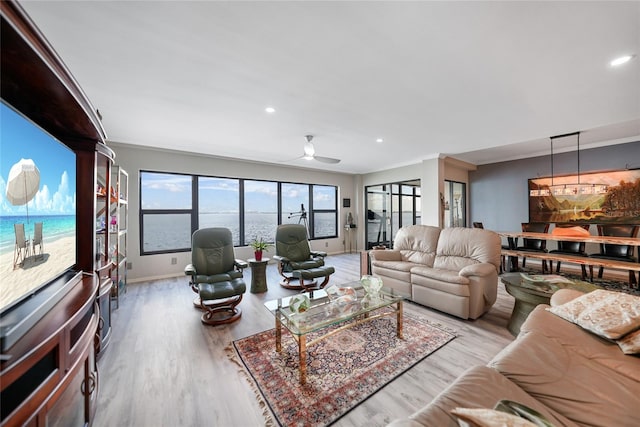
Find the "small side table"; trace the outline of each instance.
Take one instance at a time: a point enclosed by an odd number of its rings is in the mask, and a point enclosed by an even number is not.
[[[527,284],[519,273],[506,273],[500,276],[500,279],[505,286],[506,291],[515,298],[514,307],[507,328],[515,337],[519,334],[521,325],[527,318],[530,313],[540,304],[550,304],[551,297],[555,291],[548,286],[537,286],[534,284]],[[578,290],[586,293],[601,288],[591,283],[578,280],[572,280],[571,283],[556,283],[557,288],[566,288]]]
[[[252,258],[247,260],[250,266],[251,270],[251,284],[250,293],[260,293],[268,291],[266,276],[266,269],[268,262],[271,259],[267,257],[263,257],[261,261],[257,261],[256,259]]]
[[[526,288],[515,284],[504,281],[506,291],[515,298],[514,306],[511,317],[508,323],[507,328],[513,336],[517,336],[520,332],[520,328],[522,324],[537,305],[550,303],[551,292]]]

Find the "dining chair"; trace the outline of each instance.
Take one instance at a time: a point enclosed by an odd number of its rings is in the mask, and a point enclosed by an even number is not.
[[[602,243],[600,246],[600,252],[596,254],[589,254],[590,258],[601,259],[618,260],[632,262],[637,262],[637,258],[633,256],[635,247],[632,245],[621,245]],[[599,224],[597,227],[599,236],[626,237],[633,238],[637,237],[640,226],[636,225],[605,225]],[[635,274],[634,270],[629,270],[629,281],[630,285],[637,285]],[[605,267],[599,266],[598,278],[602,278]],[[593,280],[593,266],[590,266],[590,279]]]
[[[557,249],[549,251],[550,254],[562,254],[582,256],[587,256],[585,250],[586,242],[564,241],[557,241]],[[579,227],[578,232],[581,228],[588,233],[590,226],[591,225],[587,224],[576,226],[575,224],[568,223],[564,224],[556,224],[553,233],[557,230],[566,230],[573,227]],[[587,278],[586,265],[581,264],[581,275],[583,281]],[[561,261],[557,261],[556,269],[556,273],[560,273],[561,265]],[[553,271],[553,261],[550,259],[550,270]]]
[[[523,246],[517,247],[517,250],[527,252],[540,252],[545,253],[547,252],[546,245],[546,240],[540,239],[523,238]],[[521,227],[523,232],[547,233],[549,228],[549,223],[529,222],[531,223],[521,223]],[[542,272],[547,273],[547,260],[543,259],[542,262]],[[526,257],[523,257],[522,262],[522,267],[526,267]]]

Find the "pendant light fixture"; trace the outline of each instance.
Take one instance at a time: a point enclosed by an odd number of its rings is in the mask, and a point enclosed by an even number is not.
[[[604,194],[608,191],[608,186],[604,184],[587,183],[585,184],[581,182],[580,167],[580,131],[576,132],[553,136],[550,137],[551,182],[552,183],[548,186],[530,190],[530,196],[576,196],[581,195]],[[575,136],[577,141],[577,182],[573,183],[555,184],[554,179],[554,140],[570,137]]]

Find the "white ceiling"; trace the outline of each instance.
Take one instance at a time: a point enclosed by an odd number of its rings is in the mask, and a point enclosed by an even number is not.
[[[294,165],[350,173],[365,173],[414,163],[443,154],[476,164],[549,153],[549,136],[582,130],[581,148],[640,140],[640,60],[638,56],[621,68],[610,68],[609,61],[623,54],[640,55],[640,2],[348,2],[344,1],[322,2],[212,2],[22,1],[23,6],[55,48],[101,114],[110,141],[276,163],[285,161]],[[304,134],[313,134],[317,155],[343,159],[336,165],[290,159],[303,155]],[[276,114],[264,113],[265,106],[276,107]]]

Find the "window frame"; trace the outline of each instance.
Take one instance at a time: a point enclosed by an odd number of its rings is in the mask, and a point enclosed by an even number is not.
[[[238,212],[240,233],[238,247],[248,246],[249,242],[245,235],[246,225],[245,198],[245,181],[275,183],[277,188],[277,225],[282,225],[282,215],[289,212],[283,212],[282,189],[282,184],[302,185],[307,186],[309,205],[305,209],[308,225],[310,240],[321,240],[339,237],[338,220],[339,211],[338,206],[338,186],[329,184],[315,184],[286,181],[277,181],[264,179],[201,175],[176,172],[169,172],[144,169],[139,172],[139,216],[138,220],[140,232],[139,236],[140,244],[140,256],[185,252],[191,251],[191,247],[185,248],[177,248],[155,251],[144,251],[144,221],[145,215],[180,214],[191,214],[191,235],[199,226],[199,184],[200,178],[227,179],[238,181],[239,201]],[[191,195],[192,205],[190,209],[142,209],[142,193],[143,177],[145,173],[153,174],[176,175],[191,178]],[[331,235],[315,237],[314,216],[318,214],[328,214],[333,213],[335,234]],[[314,209],[314,186],[333,188],[333,208]]]
[[[194,230],[194,206],[197,206],[198,199],[197,188],[193,181],[197,184],[197,177],[193,175],[175,172],[162,172],[146,170],[140,170],[139,177],[139,229],[139,242],[140,256],[171,253],[187,252],[191,251],[191,247],[185,248],[174,248],[165,250],[147,251],[144,250],[144,215],[183,214],[191,214],[191,235]],[[142,189],[143,173],[153,174],[174,175],[182,176],[191,178],[191,208],[169,209],[142,209],[142,202],[143,193]],[[197,221],[197,211],[195,220]]]

